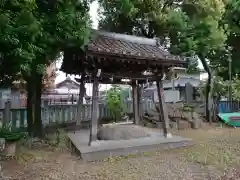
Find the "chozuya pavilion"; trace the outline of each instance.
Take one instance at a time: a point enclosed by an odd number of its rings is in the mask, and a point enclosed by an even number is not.
[[[96,153],[102,152],[106,156],[110,154],[121,155],[118,149],[125,149],[123,155],[128,149],[132,152],[131,148],[138,152],[142,150],[136,150],[144,146],[155,147],[163,142],[173,142],[180,145],[180,141],[185,143],[185,139],[178,137],[178,138],[171,135],[169,125],[169,121],[167,109],[165,105],[163,93],[162,80],[164,76],[169,70],[172,67],[182,67],[185,63],[181,57],[172,55],[161,47],[157,39],[150,39],[142,37],[92,30],[92,37],[88,44],[82,49],[79,47],[73,47],[71,46],[65,49],[62,69],[65,73],[79,75],[81,76],[80,83],[81,81],[80,90],[84,90],[84,83],[93,83],[91,118],[90,127],[90,131],[80,130],[69,135],[70,138],[73,143],[80,152],[83,158],[90,160],[98,159]],[[129,83],[132,87],[133,97],[133,110],[134,122],[137,126],[140,120],[138,91],[139,85],[148,82],[156,81],[159,100],[160,112],[159,118],[164,122],[163,129],[159,135],[159,140],[154,137],[150,138],[150,140],[140,142],[140,139],[135,139],[130,142],[111,142],[99,142],[97,138],[99,109],[98,104],[98,84],[121,84],[123,79],[130,79]],[[80,107],[77,111],[81,111]]]

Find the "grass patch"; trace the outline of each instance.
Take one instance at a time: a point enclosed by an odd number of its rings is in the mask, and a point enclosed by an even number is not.
[[[64,130],[60,129],[59,129],[54,133],[50,134],[46,136],[46,140],[49,145],[53,147],[57,150],[64,151],[69,151],[70,143],[69,139],[66,132]]]
[[[240,130],[238,129],[224,127],[222,128],[215,128],[196,130],[191,130],[175,133],[184,137],[190,138],[194,141],[195,145],[191,147],[181,150],[178,152],[181,158],[205,166],[213,166],[218,168],[222,170],[223,169],[234,167],[240,167]]]
[[[19,161],[18,162],[22,164],[23,163],[33,161],[31,162],[38,160],[45,159],[53,153],[69,152],[70,143],[66,133],[64,130],[59,129],[54,133],[48,134],[42,139],[27,137],[18,142],[18,146],[15,159]]]

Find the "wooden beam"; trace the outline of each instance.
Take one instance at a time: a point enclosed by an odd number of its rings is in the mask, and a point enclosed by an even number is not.
[[[141,79],[145,80],[147,79],[151,81],[152,80],[156,80],[155,75],[150,76],[146,76],[140,73],[141,72],[137,73],[125,72],[126,73],[122,72],[122,73],[119,72],[115,73],[117,72],[113,72],[111,73],[107,73],[102,75],[101,77],[104,78],[110,78],[112,76],[113,78],[120,79],[128,79],[141,80]]]
[[[132,83],[131,81],[127,82],[120,81],[122,80],[120,79],[114,78],[113,81],[109,78],[104,77],[100,77],[98,81],[99,81],[100,84],[117,84],[130,85],[131,87]],[[138,80],[138,84],[144,84],[147,82],[145,81],[152,82],[156,80],[154,79],[141,79],[143,80]],[[89,78],[87,77],[84,82],[87,83],[93,83],[93,79],[91,78]],[[78,82],[80,82],[80,79],[76,78],[74,79]],[[136,80],[135,78],[134,80]]]
[[[178,65],[182,65],[186,64],[186,62],[182,60],[176,59],[172,59],[168,57],[160,59],[159,58],[149,57],[134,56],[130,55],[124,55],[108,54],[100,52],[97,52],[97,53],[89,51],[87,54],[92,57],[96,57],[106,59],[108,59],[116,62],[117,61],[124,61],[125,63],[128,62],[128,63],[133,62],[137,64],[145,64],[160,65],[164,64],[171,65],[171,64]]]
[[[9,125],[9,124],[11,117],[11,103],[8,99],[5,103],[5,105],[3,113],[3,125]]]
[[[77,114],[76,119],[77,125],[81,125],[83,119],[81,118],[83,118],[82,113],[83,115],[83,100],[86,90],[84,81],[84,77],[81,77],[79,88],[79,96],[77,110]]]
[[[140,124],[139,110],[138,99],[138,88],[136,82],[136,81],[132,83],[132,91],[133,107],[133,111],[134,123],[138,125]]]
[[[160,79],[156,81],[157,87],[158,96],[159,100],[159,104],[160,112],[161,116],[159,117],[161,121],[162,119],[163,121],[163,135],[167,138],[171,138],[172,136],[170,132],[170,122],[169,120],[167,107],[165,102],[164,93],[163,87],[162,80],[160,80]]]
[[[164,63],[156,64],[149,61],[143,62],[142,59],[140,63],[139,64],[138,60],[130,61],[132,60],[121,60],[111,59],[99,57],[96,57],[92,56],[94,57],[89,57],[85,60],[77,61],[73,61],[72,63],[68,62],[69,67],[67,69],[66,65],[64,69],[70,71],[72,68],[72,72],[76,73],[77,70],[78,72],[77,73],[78,75],[81,69],[86,69],[89,71],[95,71],[93,70],[98,68],[102,69],[105,72],[114,73],[118,72],[121,74],[128,72],[133,72],[137,74],[141,73],[142,71],[150,69],[155,71],[160,70],[161,70],[163,66],[164,68],[168,68],[172,66],[178,66],[173,63],[169,62],[168,64]],[[64,66],[66,63],[65,61]],[[68,59],[64,60],[67,61],[67,60]]]
[[[99,84],[98,78],[95,76],[94,78],[93,76],[93,81],[92,98],[92,109],[91,116],[90,131],[89,146],[93,145],[91,144],[97,141],[98,124],[99,112],[98,98],[99,90],[98,88]]]
[[[141,118],[142,117],[144,112],[142,111],[142,107],[141,100],[142,96],[141,98],[142,94],[143,86],[142,85],[138,85],[138,110],[140,120]]]

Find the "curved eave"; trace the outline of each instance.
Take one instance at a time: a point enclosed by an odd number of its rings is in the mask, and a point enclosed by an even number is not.
[[[163,65],[169,64],[173,65],[177,65],[182,66],[186,64],[186,63],[181,57],[177,56],[166,56],[164,59],[162,58],[155,57],[139,56],[127,54],[117,54],[110,52],[97,52],[88,50],[86,54],[88,56],[92,56],[101,58],[118,59],[129,61],[137,61],[140,63],[154,64]]]

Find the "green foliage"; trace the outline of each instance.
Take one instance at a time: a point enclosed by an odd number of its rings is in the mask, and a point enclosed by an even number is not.
[[[187,112],[194,112],[194,106],[189,104],[183,104],[182,111]]]
[[[129,0],[127,5],[123,6],[123,4],[119,5],[118,1],[110,0],[99,0],[100,4],[103,9],[103,14],[104,18],[100,21],[100,28],[116,32],[140,35],[150,38],[157,37],[161,39],[161,44],[169,49],[171,53],[190,56],[202,54],[206,58],[213,52],[219,49],[223,49],[227,37],[226,26],[221,25],[221,21],[225,13],[225,2],[221,0],[215,0],[211,1],[205,0],[200,1],[186,0],[183,1],[179,0],[174,1],[164,0],[145,0],[141,1],[135,0]],[[196,70],[197,66],[196,60],[192,58],[192,62],[189,61],[190,71]],[[128,11],[123,10],[128,8]],[[204,66],[207,66],[206,61]]]
[[[232,97],[234,100],[238,100],[239,102],[240,98],[240,80],[237,75],[236,77],[234,77],[231,84],[232,90]],[[229,85],[229,82],[228,83]]]
[[[15,130],[11,130],[11,127],[7,125],[3,126],[0,130],[0,138],[4,138],[5,140],[10,142],[15,141],[21,140],[22,138],[26,137],[26,133],[17,131]]]
[[[222,96],[226,96],[227,94],[227,92],[228,82],[225,82],[221,77],[217,76],[215,78],[214,76],[212,87],[212,95],[213,97],[217,97],[218,98]],[[203,95],[201,96],[205,96],[206,92],[206,82],[205,82],[201,84],[199,89],[199,93]]]
[[[40,105],[41,101],[41,94],[43,78],[46,73],[46,67],[56,60],[61,51],[68,47],[73,45],[76,46],[83,47],[87,40],[89,32],[87,27],[89,24],[88,6],[90,1],[86,0],[81,1],[77,0],[59,0],[55,1],[43,0],[0,0],[0,7],[0,78],[3,82],[7,76],[10,81],[20,77],[27,82],[28,96],[28,100],[35,102],[34,104],[35,108],[28,106],[28,127],[30,127],[30,123],[34,122],[34,127],[40,127],[32,132],[36,133],[41,131],[41,109]],[[34,120],[30,119],[34,116]],[[27,129],[30,131],[31,127]]]
[[[26,63],[35,57],[34,53],[32,52],[32,48],[29,40],[33,39],[37,36],[38,32],[38,26],[35,22],[34,18],[32,14],[35,8],[30,1],[22,1],[22,3],[15,1],[1,1],[0,10],[0,44],[1,48],[0,52],[0,56],[1,66],[0,64],[1,79],[5,80],[4,76],[9,76],[9,78],[13,76],[18,72],[20,72],[20,67],[24,68]]]
[[[226,39],[225,43],[225,47],[223,48],[216,49],[209,54],[209,59],[211,59],[210,63],[215,67],[217,67],[217,74],[223,78],[225,80],[229,79],[228,78],[228,66],[229,62],[228,61],[230,57],[232,61],[232,76],[236,76],[240,71],[240,60],[239,62],[240,54],[240,29],[239,24],[240,20],[239,11],[239,2],[235,0],[231,0],[233,1],[225,1],[226,6],[225,7],[225,12],[222,17],[222,19],[220,22],[220,26],[225,28],[225,33]]]
[[[52,147],[56,147],[56,149],[61,151],[65,151],[69,150],[69,140],[66,132],[62,129],[57,129],[57,131],[56,132],[51,134],[47,134],[45,138],[47,143]]]
[[[177,3],[177,1],[157,0],[145,0],[141,1],[135,0],[129,0],[129,4],[124,7],[115,1],[100,0],[100,4],[103,8],[103,14],[105,17],[100,23],[100,28],[107,28],[113,31],[123,32],[145,36],[150,38],[157,36],[164,41],[169,41],[165,38],[170,38],[170,49],[176,53],[181,53],[198,54],[198,52],[208,53],[209,49],[222,47],[226,38],[224,28],[219,25],[225,11],[225,3],[220,0],[207,1],[209,0],[198,1],[188,0]],[[131,10],[126,12],[122,10],[131,7]]]
[[[207,57],[209,53],[215,50],[223,48],[225,41],[227,37],[225,31],[226,31],[225,27],[220,25],[220,22],[225,12],[225,3],[221,0],[216,0],[210,1],[206,0],[200,1],[187,0],[180,5],[181,11],[180,10],[176,13],[175,11],[171,11],[168,19],[168,23],[169,33],[170,37],[172,41],[172,52],[192,54],[199,55],[201,54]],[[177,22],[181,23],[176,23],[176,19],[181,18]],[[172,33],[173,38],[171,38]]]
[[[124,109],[122,94],[122,89],[118,86],[112,86],[107,92],[107,96],[106,100],[107,102],[107,107],[112,114],[115,120],[115,121],[120,120],[121,116],[122,117]]]
[[[186,70],[186,72],[190,74],[199,73],[200,71],[199,67],[198,66],[199,62],[198,64],[198,58],[196,56],[192,56],[194,57],[186,58],[187,67],[186,65],[187,72]]]
[[[160,39],[160,43],[172,53],[190,57],[194,56],[198,56],[206,72],[208,73],[209,77],[207,84],[206,94],[209,96],[211,89],[210,82],[211,84],[212,73],[207,60],[211,61],[210,57],[218,51],[221,51],[226,48],[225,43],[227,39],[229,30],[227,25],[222,20],[225,16],[227,3],[223,0],[211,0],[213,1],[205,0],[198,1],[192,0],[175,0],[171,1],[167,0],[129,0],[129,5],[132,10],[128,12],[122,11],[120,7],[116,4],[114,0],[99,0],[100,4],[103,8],[103,14],[105,17],[100,23],[100,27],[117,32],[126,33],[144,36],[150,38],[158,37]],[[208,97],[206,97],[206,104],[207,120],[208,118]],[[106,8],[106,4],[111,4],[112,7]],[[189,66],[198,64],[189,62]],[[194,69],[197,67],[190,67],[190,69]]]
[[[69,45],[73,44],[81,46],[85,43],[88,37],[87,32],[88,14],[87,16],[88,6],[88,2],[84,0],[80,2],[76,0],[61,0],[57,1],[37,0],[16,0],[12,1],[6,0],[2,0],[0,6],[0,43],[1,47],[0,54],[0,59],[1,63],[0,65],[2,76],[5,74],[12,76],[19,72],[28,76],[35,72],[43,74],[47,65],[49,65],[59,54],[60,50]]]
[[[221,77],[218,76],[214,78],[213,83],[212,92],[212,96],[218,98],[223,97],[227,97],[228,95],[228,87],[230,82],[227,80],[224,81]],[[232,92],[232,96],[233,100],[240,100],[240,80],[237,76],[235,77],[234,77],[231,83]],[[205,94],[206,88],[206,83],[202,83],[201,88],[199,88],[200,93],[203,95]]]
[[[239,24],[240,20],[239,11],[240,6],[239,5],[239,1],[235,0],[231,0],[233,1],[228,1],[228,3],[223,21],[223,24],[227,24],[229,31],[226,43],[226,48],[228,51],[223,50],[217,53],[215,58],[214,61],[215,64],[220,64],[222,68],[222,71],[218,73],[226,80],[228,79],[228,64],[229,56],[228,58],[229,55],[232,60],[232,76],[236,76],[240,71],[240,60],[239,62],[240,54],[240,29]]]

